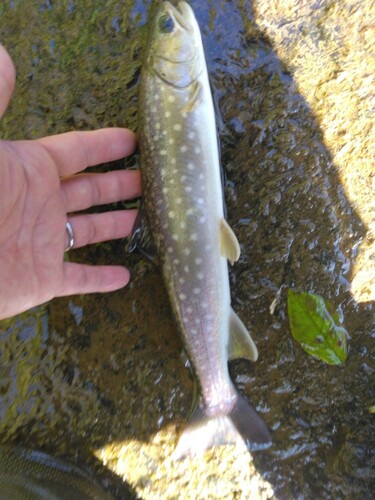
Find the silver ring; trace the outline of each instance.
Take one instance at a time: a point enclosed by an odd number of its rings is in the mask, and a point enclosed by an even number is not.
[[[72,227],[69,221],[66,224],[66,229],[68,234],[69,240],[67,248],[66,247],[65,252],[67,252],[73,248],[74,244],[74,236]]]

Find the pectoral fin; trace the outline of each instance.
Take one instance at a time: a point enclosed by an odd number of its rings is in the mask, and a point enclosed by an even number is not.
[[[133,251],[138,250],[146,257],[153,262],[157,263],[156,253],[155,248],[153,244],[150,231],[147,224],[145,215],[144,210],[141,205],[138,212],[126,249],[127,253],[132,253]]]
[[[233,231],[226,220],[222,218],[220,229],[220,240],[221,252],[223,256],[227,257],[231,264],[238,260],[240,255],[240,247],[237,239]]]
[[[240,319],[235,312],[231,309],[230,322],[230,328],[228,360],[241,359],[246,359],[252,361],[256,361],[258,357],[258,350],[248,331]]]
[[[190,113],[196,109],[199,104],[201,97],[201,92],[202,90],[201,85],[197,80],[194,85],[191,94],[191,96],[188,102],[182,110],[182,113]]]

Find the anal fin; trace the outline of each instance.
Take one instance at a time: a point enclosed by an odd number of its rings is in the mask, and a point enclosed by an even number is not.
[[[229,360],[240,359],[246,359],[252,361],[256,361],[258,357],[258,350],[248,331],[245,326],[232,308],[230,315],[230,328],[229,341],[228,358]]]

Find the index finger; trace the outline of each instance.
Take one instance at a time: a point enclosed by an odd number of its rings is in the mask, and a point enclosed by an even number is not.
[[[83,170],[88,167],[120,159],[133,153],[136,147],[136,142],[135,135],[131,130],[123,128],[105,128],[93,131],[74,131],[42,138],[36,140],[49,154],[57,165],[60,176],[66,176],[74,174]]]

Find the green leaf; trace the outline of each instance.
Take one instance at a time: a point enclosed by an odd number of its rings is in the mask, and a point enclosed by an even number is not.
[[[293,338],[298,342],[307,353],[331,365],[340,365],[344,363],[347,357],[347,340],[348,334],[346,330],[342,325],[342,315],[336,310],[330,302],[315,294],[303,292],[298,292],[288,288],[288,311],[290,326]]]

